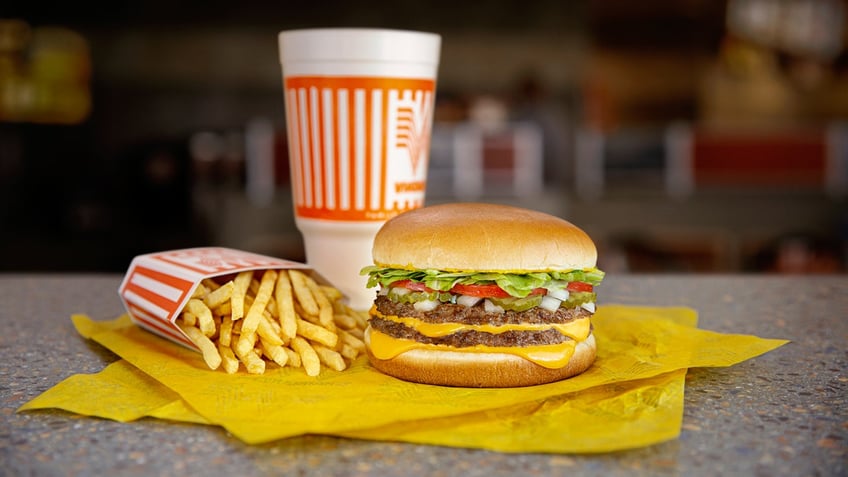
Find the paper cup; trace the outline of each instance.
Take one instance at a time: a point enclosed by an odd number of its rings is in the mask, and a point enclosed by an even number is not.
[[[279,33],[279,48],[282,67],[295,221],[304,239],[307,263],[338,286],[354,309],[367,309],[374,300],[374,291],[365,288],[366,278],[358,274],[362,267],[372,264],[371,249],[375,233],[386,220],[398,214],[424,205],[430,140],[441,38],[437,34],[397,30],[329,28],[286,31]]]

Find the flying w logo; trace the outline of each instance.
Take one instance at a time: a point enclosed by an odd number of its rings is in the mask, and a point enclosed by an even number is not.
[[[428,148],[430,139],[429,126],[430,115],[427,107],[430,103],[429,98],[430,93],[422,94],[421,90],[416,92],[414,100],[410,98],[410,92],[406,91],[403,99],[409,99],[397,108],[396,148],[407,149],[412,165],[412,171],[416,172],[422,155]]]

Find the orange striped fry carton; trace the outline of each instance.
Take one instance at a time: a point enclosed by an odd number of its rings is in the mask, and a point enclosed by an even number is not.
[[[288,269],[299,269],[310,275],[317,283],[328,284],[326,280],[307,266],[301,263],[223,247],[202,247],[159,252],[141,255],[134,258],[119,288],[119,294],[132,321],[139,326],[153,333],[194,350],[199,350],[174,322],[202,280],[249,270]]]

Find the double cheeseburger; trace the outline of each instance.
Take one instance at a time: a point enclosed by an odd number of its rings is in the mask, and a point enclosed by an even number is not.
[[[595,359],[596,347],[590,320],[595,310],[595,288],[605,275],[596,268],[597,250],[588,234],[565,220],[536,211],[501,205],[473,203],[457,203],[420,208],[399,215],[386,222],[376,235],[372,249],[374,264],[361,270],[369,276],[367,287],[379,287],[364,337],[371,364],[381,372],[408,381],[439,385],[473,387],[508,387],[541,384],[569,378],[588,369]]]

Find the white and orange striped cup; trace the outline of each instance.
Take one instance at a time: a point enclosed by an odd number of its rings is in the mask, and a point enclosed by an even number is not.
[[[374,292],[365,288],[366,279],[358,274],[362,267],[372,264],[371,249],[375,233],[386,220],[398,214],[424,205],[430,140],[441,39],[437,34],[411,31],[356,28],[327,28],[284,31],[279,34],[279,49],[282,66],[292,187],[296,225],[303,236],[307,263],[333,283],[348,297],[349,304],[356,309],[367,309],[374,300]]]

